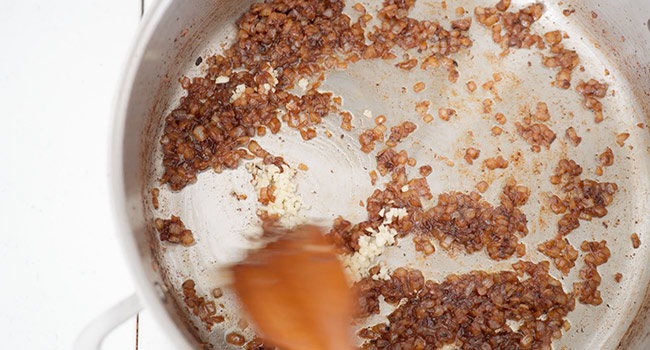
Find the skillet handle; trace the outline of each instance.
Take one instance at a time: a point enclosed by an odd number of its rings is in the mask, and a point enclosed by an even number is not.
[[[86,326],[76,340],[74,346],[74,350],[99,350],[104,339],[114,328],[139,312],[142,308],[139,298],[136,294],[132,294],[109,309],[96,318]]]

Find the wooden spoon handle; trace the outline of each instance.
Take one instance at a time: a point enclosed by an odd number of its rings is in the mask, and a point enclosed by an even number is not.
[[[351,350],[350,324],[352,317],[352,299],[342,267],[334,251],[325,239],[320,229],[315,226],[306,225],[286,233],[277,241],[260,250],[251,252],[246,260],[233,267],[234,287],[246,310],[266,339],[273,344],[285,350]]]

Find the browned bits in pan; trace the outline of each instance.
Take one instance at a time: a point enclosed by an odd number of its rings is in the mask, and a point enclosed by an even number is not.
[[[465,153],[464,158],[469,165],[473,164],[473,160],[477,159],[478,158],[480,154],[480,150],[479,150],[475,148],[471,147],[467,149]]]
[[[221,288],[214,288],[211,292],[212,297],[216,299],[221,297],[222,295],[223,297],[223,292]]]
[[[191,230],[186,229],[179,217],[172,215],[170,219],[162,219],[158,218],[154,220],[155,226],[160,235],[160,240],[172,243],[181,243],[185,246],[188,246],[194,243],[194,239]]]
[[[559,87],[564,89],[568,89],[570,87],[571,75],[571,70],[567,68],[563,68],[557,73],[555,81],[555,85]]]
[[[365,28],[367,24],[371,19],[372,21],[373,16],[367,13],[360,16],[358,21],[360,25],[360,26]],[[349,62],[354,63],[361,59],[360,55],[355,53],[349,56],[348,59]]]
[[[542,64],[548,68],[557,68],[560,70],[556,75],[555,82],[555,86],[564,89],[568,89],[571,85],[571,77],[573,69],[578,66],[579,62],[580,62],[579,57],[574,50],[568,50],[564,48],[563,44],[559,43],[551,45],[550,51],[554,56],[542,56]]]
[[[415,250],[419,252],[421,252],[426,256],[433,254],[435,252],[435,248],[428,237],[418,235],[412,238],[415,246]]]
[[[519,122],[515,122],[515,126],[519,135],[529,144],[531,145],[531,150],[537,153],[541,151],[541,146],[544,146],[548,150],[556,137],[555,133],[545,125],[540,123],[532,123],[531,118],[527,117],[523,119],[523,124]]]
[[[309,50],[309,54],[300,58],[306,63],[315,62],[322,56],[329,55],[332,50],[346,45],[356,51],[361,50],[363,46],[363,34],[355,24],[351,25],[348,17],[341,14],[344,4],[338,1],[334,1],[313,6],[309,1],[300,1],[291,5],[292,11],[286,11],[287,5],[284,1],[270,1],[268,2],[255,4],[238,20],[238,25],[241,32],[237,39],[237,45],[233,46],[235,57],[241,57],[246,64],[255,64],[254,55],[258,54],[262,55],[261,60],[270,62],[273,67],[282,66],[297,66],[299,61],[296,53],[289,51],[285,43],[292,41]],[[309,26],[321,33],[324,40],[314,41],[309,31],[302,31],[300,27],[286,28],[285,24],[289,21],[301,21],[305,21],[302,26]],[[344,36],[346,40],[335,40]]]
[[[383,124],[377,124],[373,129],[373,130],[382,135],[382,136],[380,139],[381,141],[379,142],[383,141],[383,140],[383,135],[387,129],[387,127]]]
[[[255,140],[251,140],[248,145],[248,150],[254,155],[258,157],[263,158],[269,155],[269,153],[260,146]]]
[[[562,11],[563,15],[568,17],[569,16],[575,12],[575,9],[565,9]]]
[[[375,185],[378,178],[378,176],[375,170],[371,170],[369,173],[370,179],[371,179],[371,183],[373,186]]]
[[[466,18],[453,21],[451,30],[446,30],[436,22],[426,20],[420,21],[406,16],[415,1],[402,1],[388,0],[383,3],[384,7],[379,10],[377,17],[383,24],[367,35],[368,40],[373,42],[364,49],[363,56],[366,59],[381,57],[396,45],[405,50],[416,48],[430,52],[432,56],[438,56],[444,58],[452,53],[458,52],[461,47],[470,47],[472,43],[466,33],[471,24],[471,18]],[[402,61],[406,68],[410,69],[411,62]],[[451,73],[453,66],[445,65]],[[425,62],[430,61],[425,58]]]
[[[419,168],[419,172],[421,176],[425,177],[431,174],[432,170],[432,167],[428,165],[424,165]]]
[[[501,203],[506,206],[513,206],[518,207],[526,204],[530,196],[530,189],[527,187],[522,185],[518,185],[513,177],[509,177],[503,189],[502,194],[500,197]]]
[[[474,92],[475,91],[477,87],[475,82],[473,81],[468,81],[466,84],[467,88],[470,92]]]
[[[544,102],[538,102],[536,106],[536,110],[534,114],[533,115],[534,119],[538,120],[539,121],[548,121],[550,118],[550,113],[549,115],[547,104]]]
[[[386,128],[383,124],[379,124],[372,129],[368,129],[363,132],[359,137],[359,141],[361,145],[361,149],[364,153],[368,153],[374,149],[375,142],[384,142],[384,133]]]
[[[365,278],[355,284],[354,289],[359,294],[360,317],[366,317],[379,312],[379,304],[378,297],[383,295],[386,302],[394,305],[400,302],[404,298],[412,298],[416,296],[421,289],[425,287],[426,282],[422,273],[418,270],[408,270],[404,268],[397,268],[391,275],[391,279],[384,281],[377,281],[370,278]],[[359,335],[363,338],[369,339],[367,329],[359,332]]]
[[[570,127],[566,129],[565,135],[568,140],[574,145],[572,146],[578,146],[582,140],[582,138],[578,136],[577,132],[576,131],[573,127]]]
[[[407,161],[407,164],[412,167],[415,167],[417,164],[417,160],[415,158],[411,157],[409,157]]]
[[[452,83],[455,83],[457,80],[459,76],[459,75],[458,71],[454,68],[451,68],[454,66],[447,66],[449,67],[448,70],[449,71],[448,76],[448,81]]]
[[[264,136],[266,134],[267,128],[263,126],[258,126],[256,130],[257,132],[257,136]]]
[[[594,121],[599,124],[604,118],[602,110],[602,103],[598,100],[606,96],[608,87],[608,83],[600,83],[594,79],[590,79],[586,82],[580,80],[575,90],[583,96],[583,106],[590,110],[594,113]]]
[[[420,66],[421,70],[425,70],[429,67],[439,67],[441,64],[440,60],[434,56],[431,56],[424,58]]]
[[[548,44],[552,45],[559,44],[562,40],[563,39],[562,32],[558,30],[554,30],[556,31],[551,31],[544,34],[544,41]]]
[[[593,180],[581,178],[582,168],[572,160],[563,159],[558,164],[555,170],[555,174],[550,177],[551,184],[558,185],[563,193],[563,198],[556,196],[551,197],[550,202],[552,211],[563,216],[558,221],[558,233],[562,235],[568,234],[575,229],[580,226],[579,220],[591,220],[592,216],[602,218],[608,213],[606,207],[612,203],[614,194],[618,191],[618,186],[614,183],[600,183]]]
[[[316,137],[315,127],[328,115],[341,116],[341,129],[352,131],[352,113],[340,110],[342,98],[316,91],[317,83],[301,97],[287,92],[304,76],[316,77],[326,69],[344,68],[361,59],[395,59],[394,47],[401,51],[416,50],[425,56],[417,59],[407,53],[396,66],[402,69],[445,67],[449,81],[454,82],[459,78],[458,64],[450,55],[472,45],[468,32],[473,18],[454,19],[446,30],[437,22],[407,17],[416,0],[385,0],[377,16],[380,24],[366,31],[362,30],[372,17],[359,2],[352,7],[359,15],[357,22],[342,13],[345,3],[335,0],[325,2],[272,0],[253,5],[238,21],[237,43],[220,55],[206,59],[207,76],[179,80],[187,94],[167,117],[162,142],[165,171],[162,180],[176,191],[195,181],[198,173],[212,168],[215,172],[237,167],[242,159],[272,158],[253,138],[280,131],[282,123],[298,130],[305,141]],[[366,316],[379,311],[379,296],[398,307],[388,318],[388,322],[361,330],[360,335],[368,341],[363,349],[432,349],[454,344],[469,349],[487,345],[492,349],[545,349],[569,327],[565,317],[574,308],[573,294],[566,295],[560,282],[548,275],[548,263],[517,262],[513,271],[451,275],[441,283],[426,281],[420,271],[395,269],[389,281],[366,279],[358,283],[362,312]],[[408,216],[391,223],[402,237],[410,233],[417,250],[427,255],[435,253],[434,240],[444,249],[460,249],[469,253],[485,250],[490,259],[500,260],[524,255],[525,247],[519,240],[528,233],[526,217],[520,209],[530,197],[530,190],[509,180],[501,195],[499,205],[487,203],[478,193],[451,192],[440,195],[434,208],[423,210],[421,198],[432,198],[426,179],[408,179],[405,165],[416,166],[415,158],[393,148],[417,128],[412,122],[392,127],[384,148],[376,156],[377,170],[390,181],[381,189],[376,189],[366,202],[368,220],[355,224],[337,217],[328,236],[343,253],[358,251],[358,238],[383,221],[379,211],[389,206],[407,209]],[[618,186],[581,178],[581,167],[563,159],[551,180],[559,190],[548,200],[552,211],[561,216],[556,237],[537,246],[564,275],[574,266],[578,253],[563,236],[579,226],[579,221],[604,216]],[[551,31],[541,36],[531,33],[530,26],[541,17],[543,4],[537,4],[509,13],[510,0],[501,0],[492,8],[475,8],[476,20],[489,27],[494,41],[507,53],[510,48],[550,48],[550,54],[542,59],[545,66],[558,69],[554,84],[562,88],[570,88],[572,71],[580,63],[576,52],[563,48],[561,31]],[[600,278],[595,268],[609,259],[609,251],[603,242],[584,242],[580,249],[588,253],[574,292],[582,303],[602,303],[598,290]],[[538,153],[542,146],[549,148],[556,136],[544,123],[550,120],[547,104],[540,102],[530,117],[517,125],[517,131]],[[224,320],[210,303],[197,296],[193,280],[182,284],[187,307],[209,326]],[[597,121],[603,120],[600,99],[606,95],[607,85],[591,80],[576,87],[584,98],[584,105],[595,112]],[[368,153],[385,140],[386,118],[376,117],[374,127],[358,135],[362,151]],[[170,220],[157,219],[155,224],[163,240],[185,244],[185,227],[174,215]],[[227,333],[226,342],[252,350],[270,349],[258,337],[248,342],[238,333]],[[486,169],[507,169],[509,161],[500,156],[483,160]],[[422,101],[414,108],[426,123],[431,122],[430,101]],[[480,150],[468,147],[463,158],[470,164],[479,157]],[[453,109],[440,108],[437,115],[446,122],[456,113]],[[564,133],[576,147],[581,139],[570,126]],[[485,98],[482,112],[493,116],[494,102]],[[263,201],[271,200],[275,188],[265,188],[258,197]],[[492,90],[501,78],[495,74],[482,88]],[[502,113],[495,113],[495,122],[502,126],[508,121]],[[475,186],[481,194],[488,190],[488,182],[482,181]],[[433,172],[430,165],[418,168],[424,178]],[[427,87],[423,81],[412,86],[417,94]],[[512,330],[505,321],[520,321],[520,329]],[[619,134],[615,140],[621,147],[629,135]],[[373,186],[378,182],[376,170],[369,173]],[[475,81],[466,82],[470,93],[477,89]],[[504,131],[496,125],[491,130],[496,137]],[[223,293],[215,288],[211,295],[217,299]],[[457,15],[465,14],[465,8],[456,8]]]
[[[399,232],[405,234],[414,229],[416,223],[410,217],[411,213],[421,212],[422,208],[421,200],[426,199],[428,200],[432,198],[428,184],[424,178],[408,179],[404,167],[401,166],[396,168],[392,172],[390,182],[386,183],[384,190],[375,190],[371,196],[367,199],[367,210],[369,219],[373,226],[381,222],[382,219],[378,213],[385,207],[390,206],[392,207],[405,208],[409,214],[404,218],[399,221],[398,225],[393,227]],[[403,191],[405,185],[408,187],[408,191]]]
[[[503,39],[502,35],[501,37],[502,25],[498,24],[496,24],[491,27],[493,41],[498,44],[502,44],[503,40]],[[509,49],[505,49],[505,50],[500,54],[504,56],[509,53]]]
[[[508,161],[504,159],[500,154],[496,157],[488,158],[483,161],[483,163],[488,169],[493,170],[498,168],[499,169],[504,169],[508,167],[509,163]]]
[[[300,129],[300,132],[301,136],[305,141],[308,140],[315,138],[317,134],[314,128],[307,128],[305,129]]]
[[[154,208],[155,209],[159,209],[159,200],[158,198],[160,191],[158,188],[153,188],[151,191],[152,200],[152,204]]]
[[[583,170],[582,167],[572,160],[563,159],[558,162],[558,165],[555,170],[554,175],[551,176],[550,181],[552,184],[557,185],[562,181],[562,176],[566,175],[568,178],[568,182],[573,180],[581,175]]]
[[[574,292],[577,296],[579,302],[583,304],[598,305],[602,303],[601,293],[598,289],[601,283],[601,277],[597,270],[597,266],[601,265],[607,262],[610,256],[610,250],[606,247],[607,242],[604,240],[600,242],[594,242],[584,241],[581,245],[581,250],[587,253],[584,258],[585,266],[581,269],[579,274],[581,281],[574,283]]]
[[[567,207],[562,199],[561,199],[556,195],[552,195],[549,200],[549,205],[554,214],[562,214],[566,212],[567,208]]]
[[[508,121],[503,113],[496,113],[495,118],[496,122],[502,125],[506,123]]]
[[[385,301],[397,307],[388,317],[388,321],[361,330],[358,335],[366,341],[362,349],[438,349],[455,344],[475,344],[462,349],[478,349],[481,344],[489,344],[489,349],[549,349],[551,341],[561,335],[567,324],[565,318],[575,305],[573,298],[564,291],[560,282],[548,274],[548,265],[520,262],[513,264],[515,271],[504,271],[493,273],[476,271],[461,275],[450,275],[441,283],[425,280],[421,272],[416,270],[396,269],[388,281],[366,278],[356,284],[363,316],[379,313],[379,296],[383,296]],[[521,322],[519,329],[515,332],[507,324],[508,320]]]
[[[596,167],[595,172],[594,170],[595,175],[600,176],[604,175],[603,174],[603,170],[602,165],[601,167],[600,165]]]
[[[639,237],[636,233],[634,233],[631,235],[631,239],[633,247],[634,248],[636,249],[640,247],[641,243]]]
[[[231,332],[226,335],[226,342],[233,345],[238,346],[243,346],[246,341],[244,336],[238,333],[234,332]]]
[[[207,58],[208,71],[204,77],[186,78],[181,79],[181,85],[187,92],[176,109],[167,118],[161,142],[163,149],[165,172],[162,178],[162,183],[168,183],[173,190],[179,190],[188,184],[195,182],[197,173],[211,168],[218,172],[224,169],[237,167],[241,158],[248,155],[240,150],[257,132],[261,126],[269,128],[272,133],[278,132],[281,124],[279,117],[291,127],[299,129],[304,140],[315,137],[315,130],[311,127],[335,109],[329,93],[319,93],[312,89],[300,98],[285,91],[294,84],[307,67],[314,73],[341,65],[331,52],[344,49],[346,52],[361,53],[365,47],[363,31],[359,24],[352,24],[347,16],[342,14],[343,3],[339,1],[323,3],[316,6],[305,0],[292,4],[292,11],[285,11],[287,4],[282,0],[255,4],[237,21],[238,31],[236,42],[221,55]],[[321,36],[322,40],[314,40],[310,31],[303,31],[302,28],[310,28]],[[305,50],[300,55],[288,45],[288,41]],[[279,115],[276,109],[287,106],[286,114]],[[344,116],[342,127],[347,129],[351,126]],[[290,22],[302,24],[290,28],[284,25]],[[234,72],[238,67],[246,70]]]
[[[453,109],[445,108],[439,108],[438,113],[439,118],[444,121],[449,121],[451,117],[455,115],[456,113],[457,112]]]
[[[207,330],[210,331],[213,325],[225,321],[223,316],[216,315],[216,307],[213,301],[208,301],[203,297],[198,296],[195,289],[195,282],[191,279],[185,281],[182,285],[182,290],[184,297],[184,302],[196,317],[197,315],[205,325]]]
[[[501,197],[501,206],[494,207],[481,199],[480,195],[475,192],[468,194],[457,192],[444,193],[439,195],[437,204],[425,213],[421,226],[424,233],[438,239],[442,248],[447,249],[458,247],[469,253],[480,251],[485,247],[490,258],[497,260],[505,259],[515,254],[522,257],[525,252],[523,244],[519,243],[519,237],[523,237],[528,233],[526,217],[517,207],[525,203],[529,195],[526,188],[510,184],[504,189],[504,193]]]
[[[396,168],[405,166],[408,160],[408,157],[405,151],[403,150],[398,153],[391,148],[389,148],[379,151],[376,157],[377,163],[377,169],[382,176],[384,176],[391,171]]]
[[[404,121],[401,125],[392,127],[391,132],[389,138],[386,142],[387,147],[394,147],[402,140],[414,131],[417,127],[415,124],[409,121]]]
[[[403,70],[410,70],[417,66],[418,60],[414,58],[407,57],[402,61],[395,64],[395,66]]]
[[[381,55],[381,59],[384,60],[391,60],[396,58],[397,56],[391,52],[385,52]]]
[[[425,100],[417,103],[416,102],[415,109],[416,113],[421,114],[425,114],[428,110],[431,102],[427,100]]]
[[[511,2],[510,0],[500,0],[495,7],[496,7],[497,10],[502,12],[506,11],[509,7]]]
[[[483,109],[483,113],[484,113],[488,114],[492,112],[493,101],[492,100],[488,98],[489,99],[485,99],[482,101]]]
[[[235,198],[240,201],[240,200],[244,200],[247,199],[247,195],[243,194],[238,194],[237,192],[233,191],[229,194]]]
[[[229,83],[217,84],[205,78],[195,78],[180,108],[173,111],[166,119],[166,124],[161,142],[163,148],[165,171],[161,181],[169,183],[172,190],[180,190],[186,185],[196,181],[196,174],[211,167],[217,172],[238,166],[240,159],[250,159],[250,154],[240,147],[244,147],[257,132],[258,126],[266,126],[274,133],[279,131],[280,123],[276,114],[276,105],[269,100],[269,94],[249,93],[247,88],[242,92],[242,96],[230,104],[231,95],[235,89],[233,85],[238,81],[254,84],[253,79],[247,71],[233,74]],[[330,95],[311,91],[300,97],[279,93],[288,107],[294,107],[281,117],[291,127],[299,129],[304,140],[315,137],[315,130],[310,126],[317,123],[330,112]],[[233,84],[232,90],[216,86]],[[196,84],[199,92],[193,93]],[[212,98],[207,100],[207,94],[212,94]],[[303,113],[310,118],[300,118]],[[214,90],[206,91],[206,85]],[[245,113],[248,118],[240,118]]]
[[[614,276],[614,280],[618,283],[620,283],[622,279],[623,275],[620,273],[616,273]]]
[[[428,199],[432,198],[427,182],[424,178],[408,179],[404,168],[408,158],[405,151],[396,152],[390,148],[379,152],[378,163],[378,169],[386,174],[390,174],[390,181],[386,183],[383,190],[376,189],[366,202],[366,208],[369,219],[354,225],[350,222],[340,217],[334,220],[334,224],[328,235],[333,244],[343,253],[353,253],[359,249],[358,238],[362,235],[367,235],[366,227],[377,228],[385,219],[378,213],[387,207],[405,208],[409,214],[391,225],[403,236],[415,229],[419,219],[411,219],[411,215],[422,215],[422,206],[421,199]],[[405,186],[408,190],[404,191]]]
[[[328,233],[327,236],[340,253],[353,253],[359,249],[358,242],[358,238],[362,235],[366,235],[362,231],[364,227],[369,227],[369,225],[355,225],[353,226],[351,222],[339,216],[334,221],[332,227]]]
[[[485,90],[489,90],[493,88],[494,84],[494,81],[491,80],[483,84],[482,85],[481,87]]]
[[[255,337],[255,338],[247,343],[246,344],[244,348],[246,350],[279,350],[279,349],[273,346],[267,345],[265,344],[264,340],[258,337]]]
[[[498,8],[476,8],[475,13],[479,22],[491,28],[493,41],[501,45],[503,51],[502,55],[508,55],[510,47],[519,48],[528,48],[535,47],[540,50],[545,48],[545,42],[550,46],[551,56],[542,56],[542,64],[546,67],[559,69],[555,79],[554,85],[567,90],[571,85],[571,77],[573,69],[579,65],[579,57],[574,50],[565,49],[561,41],[565,36],[559,31],[551,31],[544,34],[543,38],[538,35],[530,33],[530,25],[540,17],[544,6],[540,3],[531,5],[517,12],[508,12],[500,13]],[[505,28],[505,34],[502,33]]]
[[[559,235],[554,238],[538,245],[538,251],[552,259],[556,268],[561,271],[564,275],[568,275],[571,268],[573,268],[578,257],[578,251],[571,245],[567,239]]]
[[[382,25],[367,34],[368,44],[362,27],[371,17],[359,3],[353,7],[363,15],[357,23],[351,23],[350,18],[342,13],[344,2],[337,1],[315,4],[307,0],[291,3],[292,11],[286,11],[286,0],[272,0],[267,2],[255,4],[237,21],[238,31],[236,42],[222,54],[205,59],[209,69],[204,77],[181,78],[181,85],[187,92],[180,104],[167,118],[162,139],[164,173],[161,180],[176,191],[196,181],[196,174],[211,168],[219,173],[225,168],[236,168],[242,159],[250,159],[251,155],[243,149],[254,136],[264,134],[267,128],[273,133],[280,131],[281,121],[298,130],[305,141],[316,137],[314,126],[330,113],[337,112],[342,116],[341,127],[350,132],[352,115],[337,109],[341,102],[341,98],[332,98],[331,93],[321,93],[311,88],[303,97],[286,92],[307,73],[312,76],[326,69],[343,68],[359,59],[394,58],[390,50],[396,45],[405,50],[415,49],[427,52],[428,56],[423,63],[444,66],[448,71],[448,78],[453,82],[458,76],[455,61],[447,57],[461,48],[472,46],[467,31],[471,25],[471,17],[452,21],[450,30],[445,29],[436,22],[415,20],[406,16],[413,2],[386,1],[377,16]],[[411,69],[417,65],[417,59],[409,57],[397,64],[400,68]],[[301,25],[286,26],[287,22]]]
[[[613,165],[614,161],[614,156],[612,151],[611,148],[607,147],[605,151],[599,156],[599,160],[602,166],[609,166]]]
[[[621,133],[616,136],[616,143],[621,147],[623,147],[625,145],[625,141],[629,138],[630,134],[628,133]]]
[[[489,185],[486,181],[480,181],[476,186],[477,190],[481,193],[483,193],[488,189]]]
[[[541,17],[543,9],[543,5],[539,3],[533,4],[516,12],[504,12],[510,6],[503,1],[498,4],[496,8],[490,8],[476,7],[474,11],[478,22],[492,29],[493,33],[493,41],[500,44],[505,53],[509,47],[522,48],[530,48],[534,46],[538,48],[544,48],[544,44],[542,39],[539,35],[531,34],[530,26]]]
[[[348,112],[344,111],[343,111],[338,114],[342,117],[340,126],[343,130],[350,131],[351,131],[352,127],[351,123],[352,119],[352,114]]]

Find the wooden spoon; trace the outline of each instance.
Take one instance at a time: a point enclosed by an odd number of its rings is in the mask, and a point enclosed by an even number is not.
[[[245,308],[267,341],[285,350],[352,350],[351,338],[349,333],[353,307],[351,294],[341,265],[332,247],[325,239],[320,229],[316,226],[306,225],[283,234],[281,238],[262,249],[250,253],[246,260],[233,267],[234,288]]]

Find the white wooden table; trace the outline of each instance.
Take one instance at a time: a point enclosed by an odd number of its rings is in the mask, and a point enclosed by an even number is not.
[[[71,349],[74,340],[84,325],[104,310],[134,291],[134,286],[117,241],[111,216],[108,183],[108,155],[111,112],[118,81],[139,22],[141,7],[141,0],[71,0],[49,1],[26,0],[22,1],[3,1],[0,13],[0,32],[4,34],[0,46],[0,265],[2,279],[0,283],[0,349]],[[140,349],[172,349],[170,344],[146,310],[140,314],[137,334],[135,317],[121,326],[105,340],[103,350]]]

